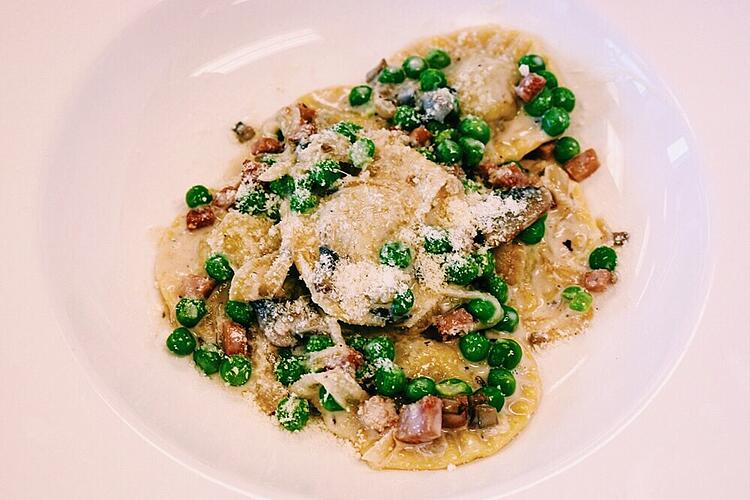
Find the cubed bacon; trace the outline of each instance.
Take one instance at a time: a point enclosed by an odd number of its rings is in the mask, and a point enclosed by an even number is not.
[[[468,409],[469,405],[467,396],[464,395],[452,398],[443,398],[442,405],[442,428],[453,429],[466,426],[468,421]]]
[[[241,182],[247,182],[256,180],[260,175],[268,166],[258,161],[248,159],[243,161],[242,170],[241,168],[240,176]]]
[[[222,328],[222,346],[224,353],[228,356],[239,354],[243,355],[247,353],[247,347],[248,343],[245,328],[241,325],[232,321],[224,321]]]
[[[182,282],[182,296],[191,298],[204,299],[208,298],[208,297],[216,286],[216,282],[211,278],[207,276],[193,275],[187,275]]]
[[[474,326],[474,320],[469,312],[462,308],[459,308],[437,317],[435,321],[435,325],[438,331],[443,338],[446,339],[457,336],[461,333],[466,333]]]
[[[555,143],[554,141],[549,141],[539,146],[534,152],[534,156],[539,159],[548,160],[552,160],[554,156],[553,151],[554,153]]]
[[[315,118],[317,113],[315,109],[310,107],[303,103],[298,103],[297,106],[299,113],[300,117],[300,121],[304,123],[309,123],[313,122]]]
[[[432,441],[440,437],[442,426],[442,402],[440,398],[429,395],[414,403],[408,405],[404,405],[401,409],[398,426],[395,438],[402,442],[412,444],[418,444]]]
[[[515,162],[510,162],[502,165],[482,164],[478,167],[479,174],[486,178],[487,182],[494,187],[506,188],[517,187],[522,187],[529,186],[531,182],[528,176],[521,170]]]
[[[418,146],[425,146],[432,138],[432,133],[425,127],[421,126],[412,130],[409,135],[411,140]]]
[[[214,192],[212,205],[218,208],[226,209],[230,207],[234,204],[236,197],[237,188],[233,186],[227,186],[215,193]]]
[[[391,427],[395,426],[399,421],[399,417],[396,411],[395,404],[392,399],[381,396],[373,396],[363,402],[359,407],[357,414],[361,423],[366,427],[380,433]]]
[[[350,368],[355,370],[364,363],[364,359],[361,353],[351,348],[347,348],[338,350],[328,358],[325,361],[325,369],[333,369],[337,367],[341,367],[345,369]]]
[[[544,87],[546,83],[546,79],[542,76],[535,73],[528,73],[515,88],[515,92],[521,100],[527,103],[531,101]]]
[[[212,225],[216,221],[216,217],[210,206],[204,205],[191,209],[186,216],[186,228],[191,231]]]
[[[278,153],[282,152],[284,148],[284,144],[277,139],[272,137],[259,137],[251,147],[251,154],[256,155],[266,153]]]
[[[591,175],[599,168],[600,164],[596,153],[594,149],[590,148],[582,152],[566,162],[563,166],[563,168],[573,180],[580,182],[587,178]]]
[[[589,271],[584,274],[581,280],[581,284],[589,291],[594,292],[603,292],[612,284],[616,281],[614,274],[608,270],[604,269],[597,269],[595,270]]]

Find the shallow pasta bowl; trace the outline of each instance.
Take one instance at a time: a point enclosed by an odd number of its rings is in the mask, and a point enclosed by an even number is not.
[[[605,22],[573,2],[489,2],[457,8],[454,2],[412,2],[405,4],[238,2],[165,1],[143,16],[103,51],[67,107],[47,176],[42,205],[46,217],[39,234],[41,248],[49,249],[44,264],[66,337],[104,398],[139,434],[178,461],[221,484],[253,496],[349,498],[412,496],[436,498],[501,496],[525,488],[570,466],[609,440],[644,408],[677,364],[697,324],[710,280],[709,220],[701,165],[691,131],[680,109],[656,73]],[[256,123],[297,96],[315,88],[359,81],[373,63],[416,38],[489,22],[521,29],[538,35],[580,101],[571,131],[598,149],[606,168],[584,184],[593,212],[608,219],[616,230],[630,231],[631,240],[622,255],[621,279],[616,290],[599,303],[599,312],[589,333],[538,355],[546,388],[540,410],[527,430],[500,454],[448,472],[377,472],[369,469],[328,435],[313,432],[291,435],[278,430],[243,398],[197,376],[190,363],[169,356],[162,345],[167,331],[153,282],[153,258],[158,229],[181,210],[184,190],[196,182],[217,185],[231,164],[243,156],[229,129],[238,118]]]

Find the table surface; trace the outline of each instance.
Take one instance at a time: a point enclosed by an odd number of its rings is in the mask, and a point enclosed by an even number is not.
[[[715,277],[703,319],[689,351],[667,384],[639,417],[605,447],[572,468],[516,497],[529,498],[697,499],[701,498],[750,499],[750,293],[735,293],[750,277],[747,255],[750,250],[746,200],[750,197],[750,107],[747,93],[750,5],[746,0],[708,1],[604,1],[591,5],[627,35],[634,46],[657,67],[686,110],[714,178],[710,181],[713,237],[718,249]],[[4,241],[3,278],[0,282],[3,347],[0,356],[0,444],[16,454],[0,456],[0,498],[234,498],[239,496],[188,470],[145,442],[111,411],[94,390],[58,330],[35,331],[34,324],[54,324],[46,298],[33,295],[42,278],[40,271],[22,266],[37,251],[32,240],[34,228],[22,227],[13,213],[35,211],[42,166],[49,162],[45,144],[66,96],[75,88],[77,76],[118,33],[157,1],[153,0],[79,0],[64,2],[4,2],[0,10],[0,56],[4,69],[0,85],[0,150],[4,151],[0,176],[21,171],[31,181],[23,187],[0,181],[0,217],[12,238]],[[25,51],[12,50],[22,40]],[[64,63],[57,55],[65,51]]]

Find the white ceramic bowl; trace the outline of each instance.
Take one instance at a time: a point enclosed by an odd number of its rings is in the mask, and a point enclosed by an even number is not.
[[[58,313],[72,347],[106,401],[141,435],[180,462],[231,488],[254,496],[341,498],[444,498],[501,496],[536,483],[574,463],[605,442],[639,413],[661,386],[684,352],[698,319],[710,280],[709,225],[702,171],[688,123],[654,69],[645,64],[603,20],[569,1],[484,2],[466,6],[447,1],[377,2],[212,2],[165,0],[128,29],[104,51],[69,103],[49,169],[42,202],[46,215],[38,233]],[[294,436],[280,431],[245,400],[198,376],[190,363],[167,354],[162,343],[169,329],[162,319],[152,274],[156,230],[181,211],[184,190],[197,182],[218,186],[226,169],[243,155],[229,129],[238,118],[257,123],[293,98],[316,87],[359,81],[374,62],[415,38],[488,22],[530,31],[544,40],[579,102],[571,132],[599,150],[606,168],[584,184],[595,213],[607,217],[615,230],[628,230],[633,237],[621,256],[621,282],[602,306],[589,333],[539,356],[546,387],[540,411],[526,431],[501,454],[449,472],[374,472],[325,434],[309,432]]]

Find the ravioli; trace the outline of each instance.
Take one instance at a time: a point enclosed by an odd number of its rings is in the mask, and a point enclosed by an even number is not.
[[[213,191],[197,185],[186,198],[189,210],[166,229],[158,247],[155,275],[169,321],[175,328],[165,342],[175,355],[192,356],[197,368],[249,393],[262,411],[273,416],[286,431],[298,432],[311,422],[350,442],[367,465],[376,469],[427,470],[448,468],[492,455],[510,443],[528,424],[541,401],[542,385],[533,350],[581,333],[593,317],[592,301],[616,282],[617,247],[627,240],[627,233],[615,233],[589,212],[580,182],[600,167],[595,150],[580,151],[578,140],[560,137],[574,114],[575,101],[569,89],[557,90],[563,79],[533,37],[489,25],[417,41],[375,67],[360,85],[331,87],[306,94],[253,129],[241,123],[235,128],[242,143],[250,138],[247,158],[235,183]]]

